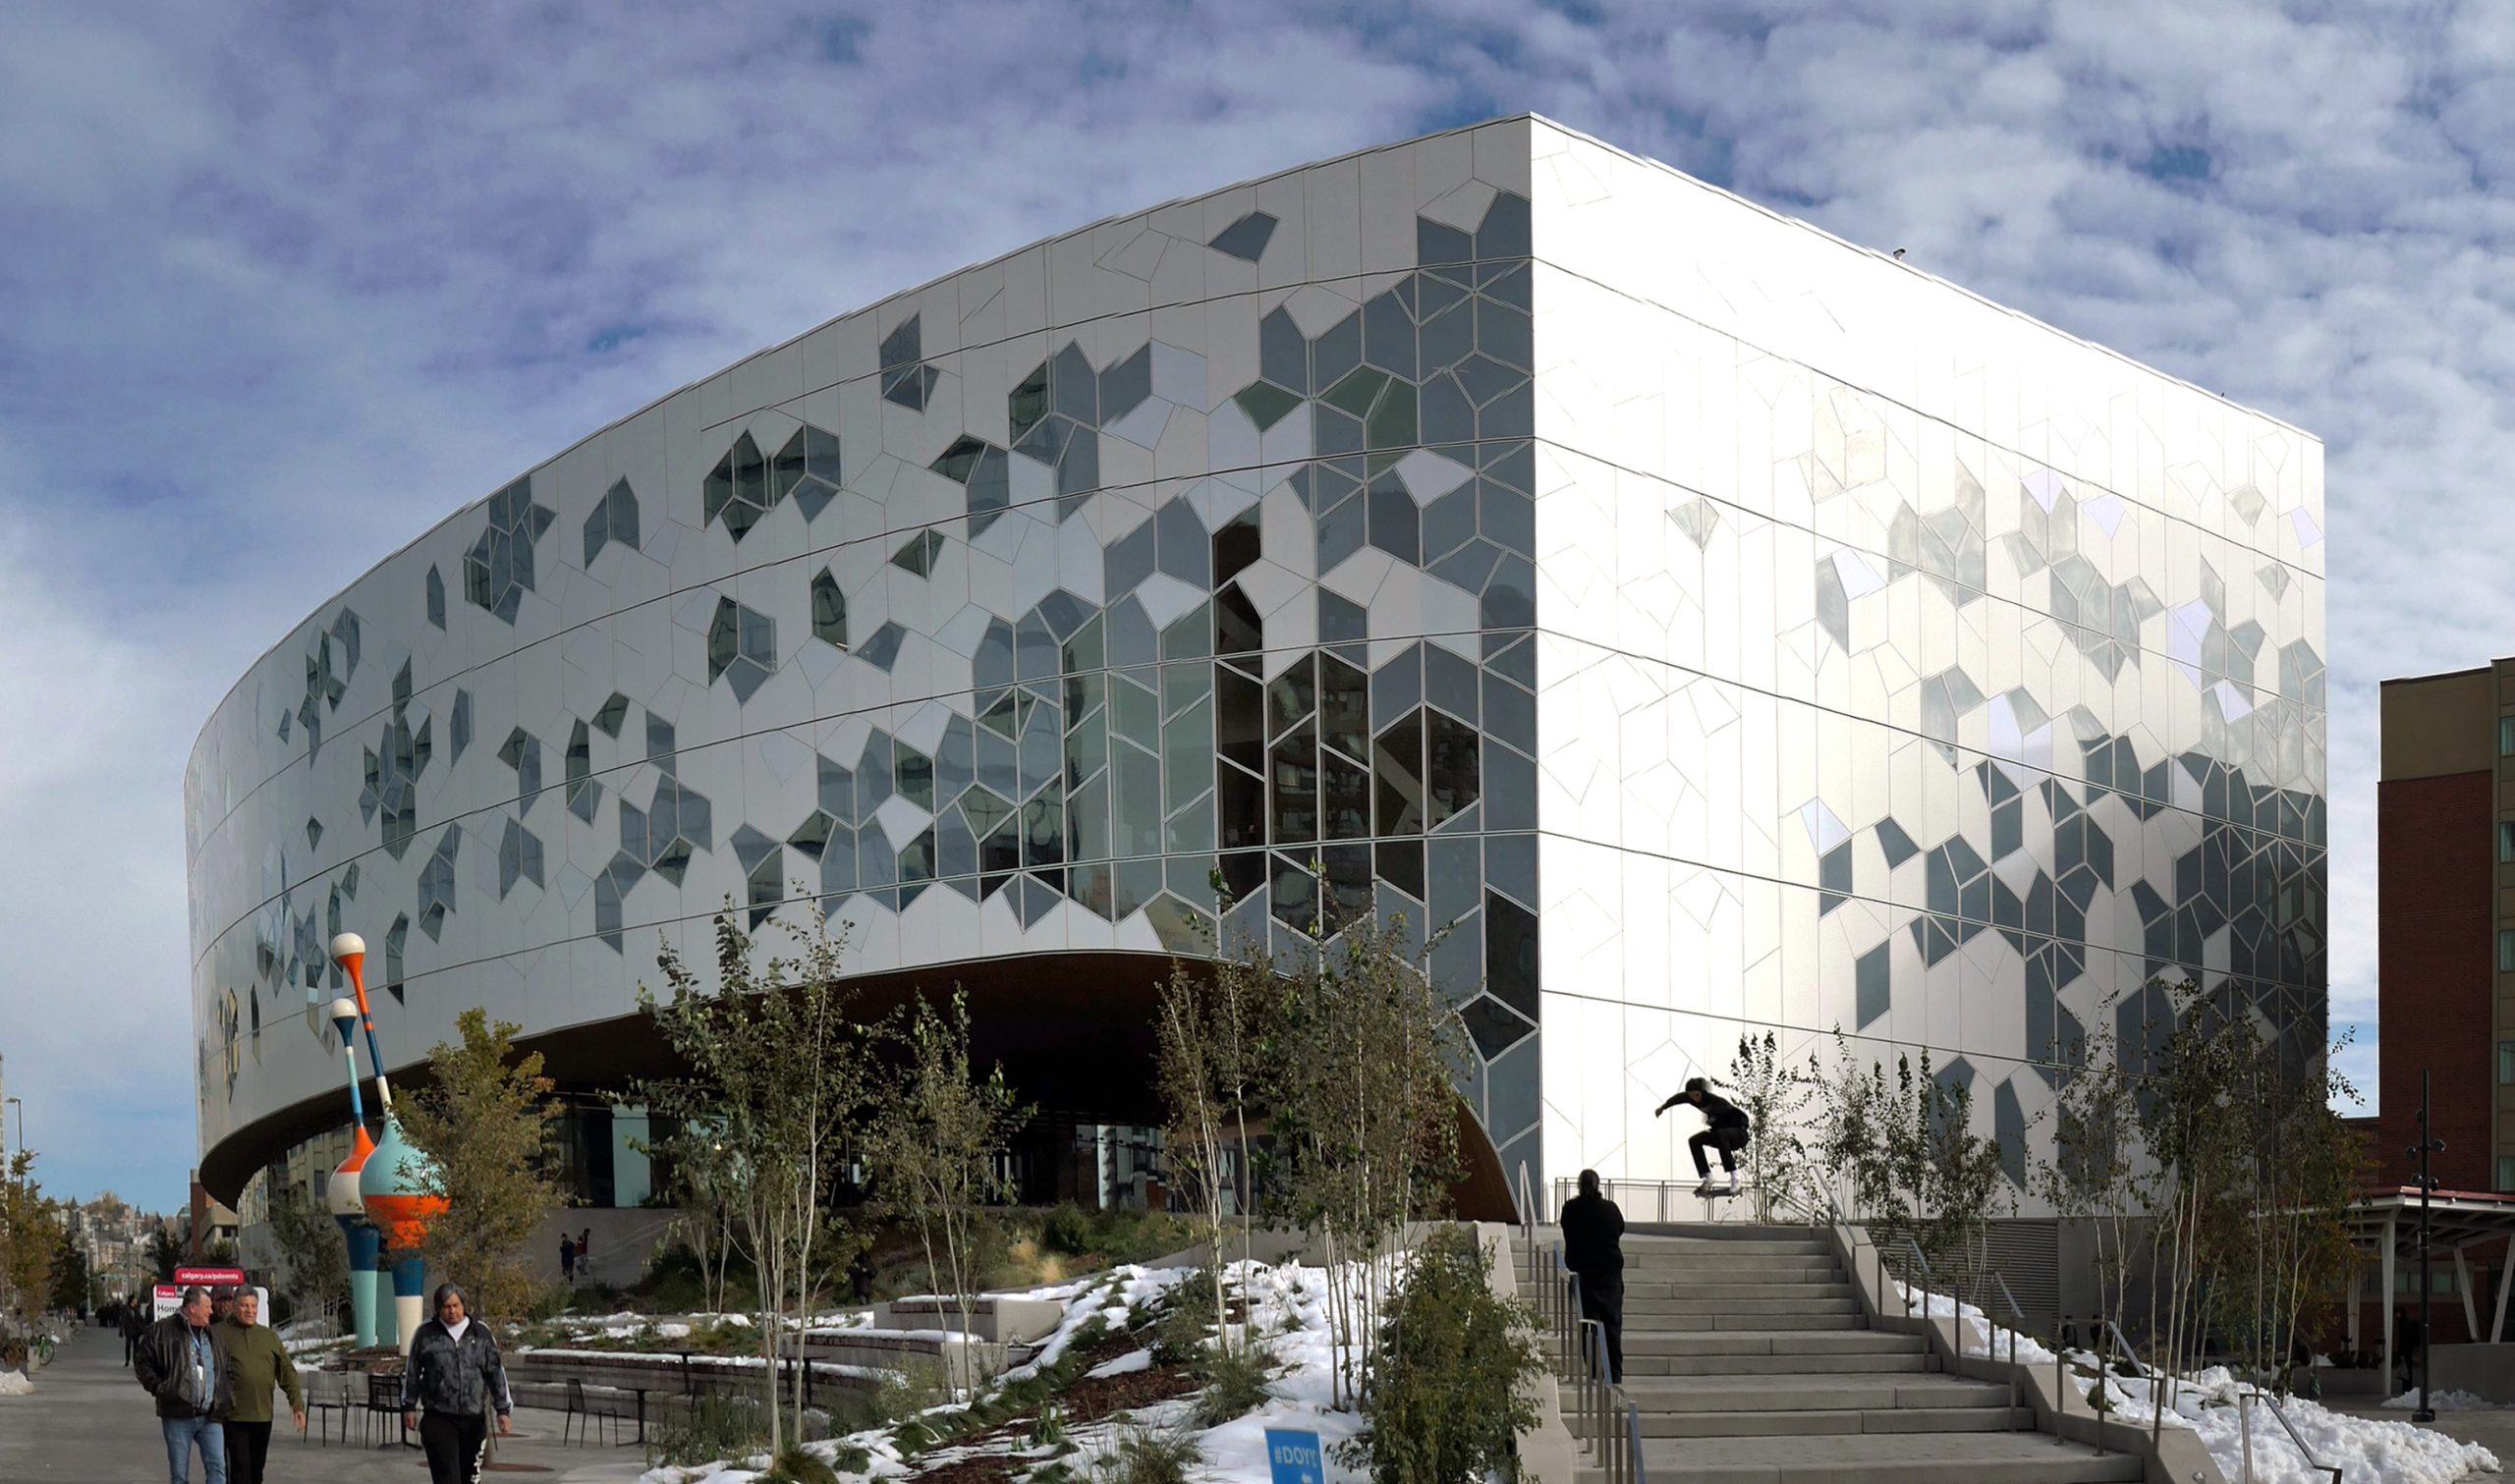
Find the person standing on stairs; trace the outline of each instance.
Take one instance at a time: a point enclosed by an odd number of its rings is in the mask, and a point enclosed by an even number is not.
[[[1702,1182],[1696,1194],[1706,1197],[1737,1194],[1739,1185],[1734,1154],[1751,1140],[1750,1120],[1742,1110],[1709,1089],[1705,1077],[1696,1076],[1654,1111],[1654,1118],[1683,1102],[1695,1106],[1705,1115],[1707,1127],[1691,1137],[1689,1147]],[[1728,1180],[1725,1190],[1710,1177],[1705,1145],[1718,1149]]]
[[[1601,1195],[1599,1178],[1594,1170],[1584,1170],[1578,1178],[1578,1194],[1565,1202],[1559,1217],[1565,1264],[1578,1278],[1584,1319],[1598,1321],[1603,1331],[1610,1383],[1622,1381],[1623,1256],[1619,1242],[1626,1224],[1618,1205]]]

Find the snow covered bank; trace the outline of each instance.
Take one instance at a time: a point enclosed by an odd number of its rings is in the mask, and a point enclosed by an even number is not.
[[[2292,1430],[2323,1468],[2340,1467],[2344,1484],[2449,1484],[2473,1473],[2499,1471],[2500,1461],[2490,1450],[2398,1421],[2348,1416],[2298,1397],[2274,1402],[2257,1386],[2239,1381],[2225,1367],[2213,1367],[2164,1383],[2162,1424],[2194,1430],[2228,1479],[2244,1479],[2245,1438],[2249,1420],[2255,1484],[2328,1484],[2328,1473],[2309,1464],[2288,1434]],[[2053,1352],[2031,1338],[1992,1324],[1976,1306],[1897,1284],[1915,1313],[1942,1319],[1953,1316],[1966,1328],[1969,1350],[2008,1358],[2013,1338],[2019,1363],[2052,1364]],[[2147,1426],[2158,1400],[2158,1389],[2148,1374],[2130,1377],[2107,1373],[2101,1379],[2116,1419]],[[2090,1396],[2101,1365],[2095,1354],[2077,1349],[2063,1356],[2070,1384],[2082,1400]]]
[[[1192,1437],[1202,1457],[1193,1472],[1202,1484],[1266,1484],[1270,1476],[1263,1436],[1268,1427],[1315,1430],[1327,1451],[1324,1484],[1361,1484],[1368,1477],[1336,1461],[1335,1446],[1364,1432],[1364,1417],[1332,1406],[1336,1364],[1356,1358],[1350,1349],[1339,1353],[1327,1315],[1331,1285],[1359,1286],[1367,1275],[1363,1264],[1344,1264],[1332,1271],[1314,1266],[1233,1263],[1225,1271],[1226,1288],[1247,1306],[1233,1336],[1258,1346],[1277,1363],[1269,1402],[1247,1415],[1207,1429],[1195,1426],[1196,1397],[1165,1400],[1099,1419],[1064,1425],[1062,1443],[1034,1441],[1030,1427],[1016,1427],[980,1441],[943,1446],[905,1458],[888,1429],[870,1430],[811,1447],[829,1462],[854,1461],[859,1467],[840,1473],[846,1484],[910,1477],[978,1458],[1000,1458],[1023,1474],[1052,1462],[1087,1476],[1140,1432]],[[1089,1337],[1094,1345],[1143,1322],[1179,1285],[1201,1275],[1189,1268],[1150,1269],[1129,1265],[1091,1279],[1008,1296],[1059,1299],[1068,1305],[1064,1320],[1042,1343],[1034,1359],[1000,1378],[1008,1385],[1034,1378]],[[756,1458],[648,1470],[640,1484],[752,1484],[768,1460]],[[1086,1373],[1102,1380],[1143,1372],[1155,1364],[1150,1350],[1132,1347]],[[1402,1259],[1390,1259],[1377,1274],[1378,1292],[1389,1294]],[[947,1405],[925,1415],[965,1409]]]

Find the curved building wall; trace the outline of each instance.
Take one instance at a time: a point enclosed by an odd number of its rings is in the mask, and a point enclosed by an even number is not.
[[[761,355],[606,429],[441,524],[319,609],[237,685],[197,742],[187,783],[203,1166],[224,1183],[275,1154],[270,1119],[337,1095],[341,1068],[316,1016],[335,989],[323,945],[341,927],[365,936],[387,1066],[415,1061],[478,1003],[537,1033],[628,1015],[661,935],[707,961],[706,917],[728,895],[765,914],[803,886],[851,927],[852,962],[869,971],[1055,953],[1192,951],[1203,941],[1217,866],[1240,895],[1240,923],[1298,953],[1315,857],[1339,901],[1464,924],[1439,949],[1481,1056],[1466,1092],[1500,1146],[1531,1149],[1537,1116],[1529,125],[1517,120],[1335,162],[1087,229],[906,294]]]
[[[1339,902],[1452,926],[1433,958],[1477,1052],[1462,1087],[1505,1172],[1690,1178],[1692,1118],[1649,1113],[1688,1074],[1720,1074],[1743,1033],[1772,1028],[1793,1060],[1844,1033],[1864,1055],[1928,1049],[2023,1182],[2062,1044],[2102,1024],[2137,1044],[2164,1007],[2152,982],[2190,979],[2249,1011],[2300,1058],[2320,1046],[2324,1016],[2321,450],[2313,437],[1671,172],[1529,118],[1380,149],[1086,229],[882,302],[667,398],[466,509],[323,606],[246,676],[204,731],[187,780],[204,1179],[233,1184],[333,1106],[340,1072],[315,1020],[336,927],[368,938],[387,1064],[415,1061],[475,1004],[556,1038],[629,1015],[660,936],[705,962],[707,915],[729,895],[758,917],[811,896],[849,926],[859,968],[984,979],[1042,1023],[1083,1018],[1207,941],[1215,870],[1279,955],[1304,953],[1314,859]]]

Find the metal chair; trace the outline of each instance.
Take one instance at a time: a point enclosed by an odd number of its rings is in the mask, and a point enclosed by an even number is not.
[[[407,1438],[401,1395],[402,1377],[398,1374],[370,1374],[367,1378],[367,1396],[364,1413],[370,1424],[388,1417],[392,1431],[406,1447],[418,1447]],[[376,1447],[386,1447],[389,1443],[377,1443]]]
[[[307,1408],[312,1418],[311,1439],[318,1438],[328,1447],[331,1413],[340,1413],[344,1443],[351,1401],[347,1391],[347,1378],[326,1372],[316,1372],[306,1375],[303,1381]]]

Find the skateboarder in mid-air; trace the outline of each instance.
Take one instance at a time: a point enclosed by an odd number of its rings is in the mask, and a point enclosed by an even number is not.
[[[1707,1127],[1691,1137],[1689,1146],[1702,1182],[1696,1193],[1705,1197],[1737,1194],[1738,1178],[1733,1155],[1750,1141],[1750,1121],[1745,1113],[1710,1089],[1704,1076],[1690,1078],[1683,1089],[1654,1109],[1654,1118],[1682,1103],[1694,1105],[1705,1116]],[[1724,1188],[1711,1178],[1705,1146],[1717,1147],[1728,1182]]]

